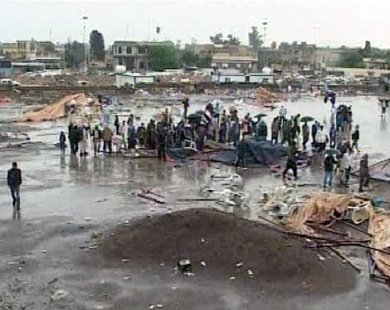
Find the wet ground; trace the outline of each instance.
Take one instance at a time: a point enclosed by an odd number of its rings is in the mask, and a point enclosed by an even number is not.
[[[319,298],[310,295],[279,298],[269,293],[269,298],[262,299],[259,295],[250,293],[256,288],[233,287],[228,283],[209,283],[201,279],[177,281],[167,275],[167,269],[158,274],[126,267],[126,262],[116,262],[115,268],[101,268],[92,256],[95,249],[93,235],[110,232],[120,223],[148,215],[170,212],[191,207],[222,207],[211,202],[177,202],[179,198],[198,198],[200,188],[208,184],[212,175],[230,175],[236,170],[223,165],[197,161],[182,163],[163,163],[153,159],[130,159],[117,156],[103,156],[82,158],[62,157],[54,146],[58,132],[65,128],[64,123],[48,124],[0,124],[0,130],[27,130],[32,142],[20,148],[0,149],[0,206],[0,292],[2,309],[148,309],[152,305],[162,304],[167,296],[178,299],[178,306],[173,309],[182,309],[179,301],[188,300],[187,309],[388,309],[389,292],[384,286],[368,281],[365,253],[356,251],[354,261],[364,272],[358,276],[355,289],[350,291]],[[388,120],[380,117],[376,98],[370,97],[341,98],[340,102],[353,106],[355,124],[360,124],[362,150],[368,152],[373,160],[387,158],[390,150]],[[259,209],[255,201],[261,194],[261,188],[272,188],[283,184],[281,179],[274,177],[264,168],[237,171],[245,179],[245,190],[251,197],[249,208],[224,210],[245,218],[256,219]],[[6,184],[6,173],[12,161],[17,161],[23,170],[22,203],[22,220],[13,220],[10,197]],[[318,99],[308,98],[286,104],[289,113],[299,113],[313,116],[321,121],[329,119],[330,107]],[[165,197],[166,204],[161,205],[144,199],[135,194],[142,189],[151,189]],[[311,167],[300,171],[302,182],[320,183],[320,172]],[[2,119],[16,116],[24,105],[0,107]],[[139,113],[143,122],[147,122],[146,116],[153,115],[157,109],[127,107],[134,113]],[[239,114],[264,112],[258,108],[239,105]],[[377,194],[387,197],[388,184],[379,184],[375,190]],[[49,299],[57,290],[64,290],[66,297]],[[190,106],[193,112],[203,107],[204,97],[201,103]],[[275,110],[269,113],[267,121],[271,120]],[[303,190],[316,191],[320,188],[311,187]],[[356,185],[349,190],[356,190]]]

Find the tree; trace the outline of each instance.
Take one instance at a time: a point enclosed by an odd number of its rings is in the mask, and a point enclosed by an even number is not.
[[[150,66],[153,71],[162,71],[166,69],[175,69],[179,68],[179,64],[176,50],[173,45],[156,45],[149,48],[150,56]]]
[[[225,43],[233,45],[239,45],[241,43],[238,37],[233,36],[232,34],[228,34],[228,40],[225,41]]]
[[[193,66],[199,67],[202,68],[209,68],[211,65],[211,56],[201,57],[193,52],[191,51],[183,51],[181,54],[181,61],[182,65]]]
[[[360,48],[359,50],[351,50],[344,52],[344,53],[341,57],[340,61],[338,62],[338,66],[344,68],[364,68],[365,66],[363,60],[363,52]]]
[[[263,37],[260,35],[258,30],[257,27],[252,26],[252,32],[249,33],[249,45],[253,47],[256,50],[258,50],[261,46],[263,42],[261,38]]]
[[[65,45],[65,53],[64,58],[66,67],[75,69],[79,69],[81,64],[84,62],[85,56],[85,49],[84,44],[80,43],[76,41],[71,42],[73,43],[70,42]]]
[[[215,44],[224,44],[223,35],[222,33],[219,33],[214,36],[210,36],[210,41]]]
[[[105,48],[103,35],[98,31],[97,30],[93,30],[90,34],[90,41],[89,39],[91,58],[93,60],[104,61],[105,57]]]
[[[238,45],[240,44],[240,40],[236,37],[235,38],[232,34],[228,34],[228,37],[227,35],[228,40],[224,40],[223,35],[222,33],[219,33],[214,36],[210,36],[210,39],[212,43],[217,44],[225,44]]]

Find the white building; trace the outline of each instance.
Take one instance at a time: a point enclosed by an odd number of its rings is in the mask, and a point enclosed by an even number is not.
[[[242,73],[237,70],[218,70],[220,71],[212,72],[211,75],[211,80],[212,82],[221,83],[245,83],[246,81],[246,76]]]
[[[270,73],[269,74],[265,73],[251,73],[247,75],[247,81],[248,83],[265,84],[275,84],[275,78],[274,74]]]
[[[156,75],[154,74],[147,74],[149,73],[144,74],[125,72],[123,73],[117,73],[116,76],[116,85],[117,87],[130,86],[134,86],[137,84],[152,84],[156,82]]]

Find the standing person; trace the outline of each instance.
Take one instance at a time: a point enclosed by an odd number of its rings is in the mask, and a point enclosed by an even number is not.
[[[134,124],[134,115],[132,114],[130,114],[127,120],[127,125],[129,126],[133,126]]]
[[[287,111],[287,109],[283,106],[281,106],[279,110],[279,116],[282,124],[286,121]]]
[[[201,123],[196,130],[196,140],[195,138],[196,148],[197,150],[202,152],[204,149],[204,145],[207,134],[207,130],[206,126],[207,125],[202,122]]]
[[[271,127],[271,143],[276,144],[278,143],[279,124],[279,120],[278,117],[275,117],[272,122]]]
[[[317,145],[316,137],[318,130],[318,125],[317,121],[315,121],[312,126],[311,129],[312,140],[312,144],[315,148]]]
[[[331,187],[333,178],[334,166],[337,162],[334,157],[334,156],[330,154],[326,154],[324,158],[324,172],[325,172],[324,176],[324,180],[323,187],[326,188],[326,184],[328,183],[329,187]]]
[[[75,125],[76,126],[73,126],[74,145],[74,154],[75,156],[78,152],[79,148],[79,143],[81,140],[80,131],[79,127]]]
[[[245,135],[243,135],[241,140],[240,141],[237,146],[237,155],[235,165],[236,167],[240,167],[244,168],[246,164],[246,160],[245,156],[246,150],[247,152],[248,145],[245,138]]]
[[[309,127],[307,123],[308,122],[305,122],[302,127],[303,144],[303,149],[306,150],[306,145],[309,140]]]
[[[119,133],[119,131],[120,123],[119,118],[117,114],[115,117],[114,123],[115,129],[115,134],[118,135]]]
[[[161,160],[166,160],[166,148],[167,132],[165,127],[165,123],[158,123],[157,126],[157,133],[156,137],[157,139],[157,143],[158,159]]]
[[[139,145],[141,148],[145,147],[145,143],[146,137],[145,138],[146,133],[146,129],[144,123],[140,123],[142,124],[137,128],[137,133],[136,133]]]
[[[18,167],[16,162],[12,162],[12,167],[9,171],[8,169],[7,178],[7,183],[11,191],[11,193],[13,201],[13,212],[15,218],[16,213],[20,218],[20,187],[22,183],[22,175],[21,171]]]
[[[297,173],[297,169],[296,154],[297,150],[295,144],[292,144],[288,149],[287,156],[287,160],[285,168],[283,172],[283,178],[285,181],[287,172],[291,169],[293,171],[294,179],[297,180],[298,178]]]
[[[359,125],[356,125],[354,132],[353,131],[351,138],[352,136],[352,150],[354,150],[354,149],[359,153],[360,151],[358,145],[358,143],[360,138],[360,134]]]
[[[214,110],[215,114],[215,117],[217,121],[217,122],[218,127],[220,123],[220,118],[222,109],[219,103],[220,102],[217,102]]]
[[[367,187],[369,184],[370,178],[368,162],[368,154],[364,154],[360,162],[359,179],[359,192],[363,192],[363,186]]]
[[[190,98],[186,97],[183,99],[183,103],[182,101],[184,110],[183,113],[183,118],[186,119],[187,117],[188,110],[189,106],[189,99]]]
[[[334,124],[332,124],[330,130],[329,134],[330,140],[330,147],[333,148],[336,146],[336,129]]]
[[[345,159],[345,185],[349,185],[348,184],[350,177],[352,169],[352,154],[351,150],[348,150],[343,156]]]
[[[102,136],[103,140],[103,152],[106,152],[107,148],[110,155],[112,152],[112,145],[113,131],[107,126],[109,125],[105,125],[104,129],[103,130]]]
[[[92,135],[92,136],[94,148],[94,153],[95,157],[100,151],[100,148],[102,136],[101,130],[99,128],[97,124],[93,130]]]
[[[133,127],[132,125],[127,127],[127,139],[128,149],[134,152],[136,145],[137,140],[136,139],[136,132],[134,126]]]
[[[71,123],[68,128],[68,138],[70,146],[71,154],[75,155],[76,154],[75,147],[75,132],[74,127]]]
[[[126,151],[127,148],[127,144],[128,145],[126,137],[127,135],[128,129],[128,125],[126,125],[126,121],[122,121],[122,123],[119,128],[119,134],[121,137],[121,143]]]
[[[319,130],[316,135],[316,140],[318,147],[318,152],[321,153],[325,151],[327,142],[329,140],[327,135],[325,131],[324,132],[324,127],[321,125]]]
[[[81,145],[80,156],[87,156],[88,154],[87,150],[88,146],[88,127],[85,125],[80,127],[80,133]]]
[[[61,155],[65,155],[65,151],[66,143],[65,145],[66,139],[66,137],[64,132],[62,131],[60,132],[59,141],[60,145]]]
[[[381,116],[384,117],[385,117],[386,113],[387,105],[387,99],[386,101],[383,97],[380,101],[381,107]]]
[[[151,119],[147,126],[146,131],[146,140],[147,148],[150,149],[156,149],[156,130],[155,121],[152,119]]]

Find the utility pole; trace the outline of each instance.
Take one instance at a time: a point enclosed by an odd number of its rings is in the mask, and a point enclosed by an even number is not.
[[[268,23],[267,19],[263,19],[265,20],[262,22],[263,28],[263,35],[264,41],[263,39],[264,55],[264,66],[262,67],[268,67],[267,50],[266,46],[267,30]]]
[[[83,21],[83,45],[84,49],[83,66],[83,72],[86,72],[87,70],[87,54],[86,41],[85,43],[86,37],[85,39],[86,33],[86,20],[88,20],[88,16],[84,16],[82,17]]]

